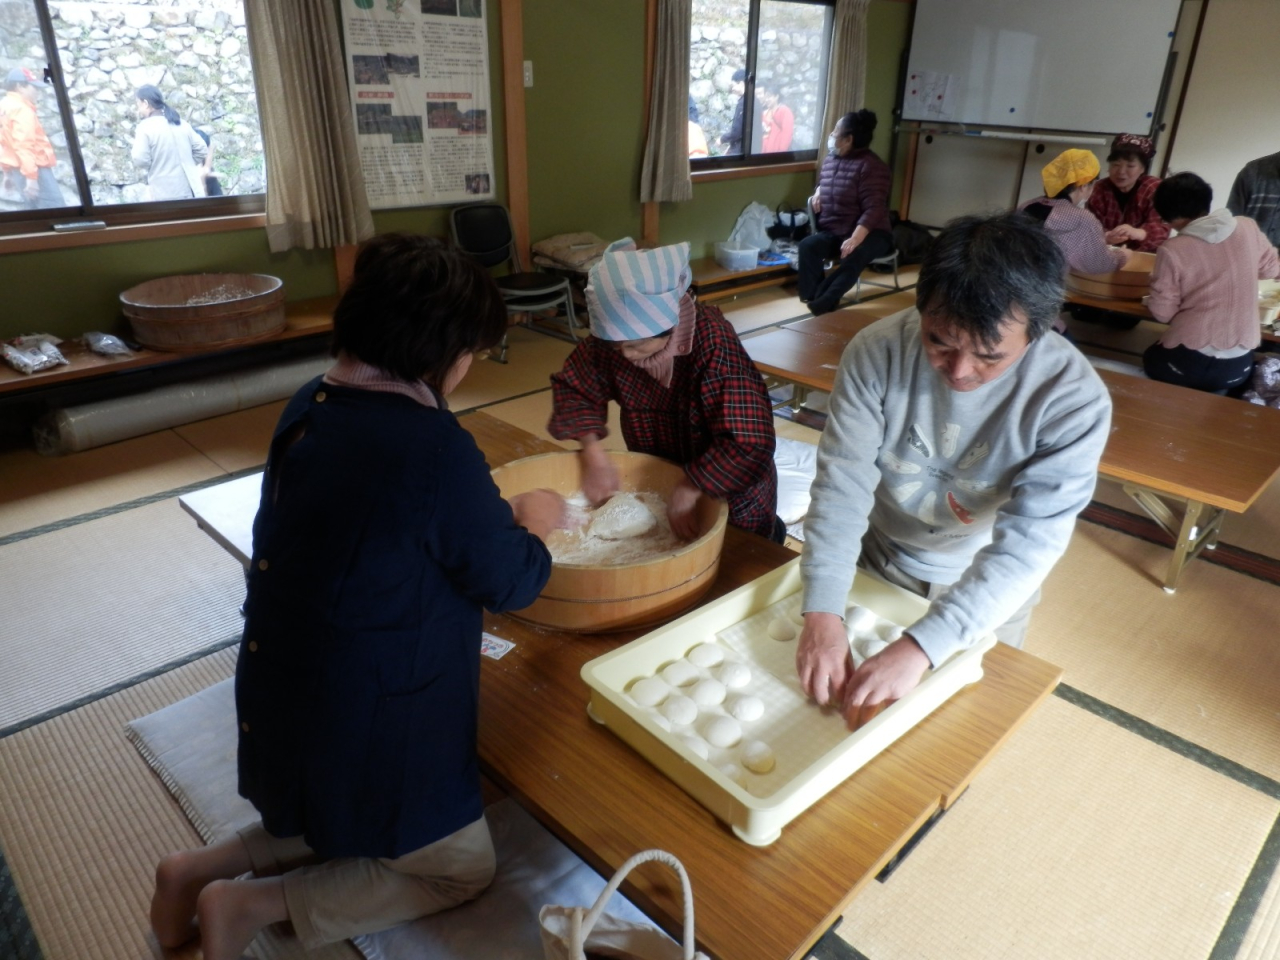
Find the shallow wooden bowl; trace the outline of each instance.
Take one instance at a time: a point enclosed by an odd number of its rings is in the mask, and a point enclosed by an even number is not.
[[[534,604],[510,615],[529,622],[568,631],[598,633],[659,624],[692,607],[716,578],[728,515],[728,504],[703,496],[696,507],[701,536],[675,550],[645,561],[612,565],[555,563],[548,583]],[[538,488],[548,488],[567,496],[582,488],[578,453],[570,451],[523,458],[491,471],[504,498]],[[653,491],[667,499],[684,474],[679,466],[655,456],[628,452],[609,453],[619,472],[623,492]]]
[[[276,334],[286,326],[283,282],[270,275],[217,273],[169,276],[145,282],[120,293],[122,309],[132,328],[134,337],[141,345],[154,350],[172,352],[194,352],[246,344]]]
[[[1090,296],[1126,300],[1140,300],[1149,293],[1150,277],[1156,254],[1145,252],[1134,252],[1124,270],[1098,274],[1068,273],[1066,283],[1068,290]]]

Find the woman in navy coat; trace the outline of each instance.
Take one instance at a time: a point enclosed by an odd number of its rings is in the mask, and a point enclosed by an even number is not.
[[[299,390],[283,412],[271,445],[257,519],[236,682],[240,792],[258,808],[263,820],[220,844],[168,856],[159,864],[151,921],[161,945],[176,946],[200,931],[205,958],[237,958],[265,924],[288,919],[307,947],[358,935],[456,905],[479,894],[493,878],[494,856],[482,806],[475,748],[482,612],[524,608],[534,600],[550,574],[551,560],[542,539],[564,519],[564,503],[548,490],[503,501],[475,442],[446,409],[444,398],[464,377],[476,352],[495,345],[506,330],[506,313],[498,290],[482,267],[428,238],[386,234],[368,242],[357,259],[353,281],[334,312],[334,368]],[[255,879],[227,879],[252,871]]]

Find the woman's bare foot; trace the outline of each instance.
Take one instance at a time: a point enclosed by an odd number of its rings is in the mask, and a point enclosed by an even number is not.
[[[150,911],[150,922],[159,944],[166,948],[176,947],[196,936],[195,920],[197,899],[206,882],[198,874],[197,851],[184,851],[165,856],[157,865],[155,886]]]
[[[289,919],[281,878],[276,878],[241,880],[218,880],[210,883],[199,893],[196,910],[200,926],[203,960],[239,960],[261,929],[270,924]]]

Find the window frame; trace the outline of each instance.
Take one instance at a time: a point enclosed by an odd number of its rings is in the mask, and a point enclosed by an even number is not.
[[[752,154],[748,152],[724,156],[689,158],[690,173],[692,180],[704,182],[784,172],[789,170],[781,168],[811,169],[821,155],[823,144],[821,140],[814,148],[805,150]],[[749,0],[744,114],[743,144],[748,151],[752,139],[755,113],[756,60],[759,43],[759,25],[762,0]],[[833,11],[824,24],[820,73],[822,77],[821,100],[818,112],[819,126],[825,115],[828,94],[827,86],[836,0],[773,0],[801,5],[825,7]]]
[[[266,193],[134,203],[95,205],[77,129],[74,120],[48,0],[31,0],[39,25],[46,62],[40,80],[53,94],[66,143],[66,154],[72,170],[81,202],[73,206],[0,212],[0,253],[55,249],[139,239],[150,239],[239,229],[265,225]],[[54,225],[79,221],[100,221],[106,226],[63,232],[55,231]]]

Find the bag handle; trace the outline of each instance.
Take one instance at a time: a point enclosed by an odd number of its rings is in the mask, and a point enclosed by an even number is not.
[[[684,960],[693,960],[704,955],[695,953],[694,908],[691,885],[684,867],[675,856],[664,850],[652,849],[637,853],[620,866],[589,911],[573,910],[571,924],[570,957],[576,960],[585,959],[585,941],[601,915],[610,899],[626,877],[635,867],[650,861],[660,861],[668,865],[678,874],[682,884],[684,922],[682,946]]]

